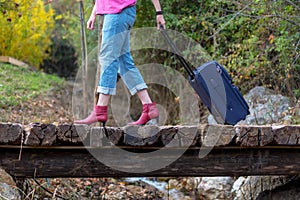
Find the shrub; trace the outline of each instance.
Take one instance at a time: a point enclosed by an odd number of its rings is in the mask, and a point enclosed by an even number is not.
[[[46,11],[42,0],[23,0],[21,1],[5,1],[0,3],[0,29],[1,33],[0,38],[0,55],[10,56],[28,63],[33,66],[38,67],[47,56],[46,50],[48,49],[51,43],[50,38],[54,24],[53,11],[49,6]]]

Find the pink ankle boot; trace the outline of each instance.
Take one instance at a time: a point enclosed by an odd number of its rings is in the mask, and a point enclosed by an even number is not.
[[[159,113],[157,107],[156,108],[156,103],[150,103],[146,104],[143,104],[143,110],[141,115],[138,121],[136,121],[128,124],[131,125],[138,125],[153,124],[157,124],[158,122]]]
[[[95,106],[94,109],[90,115],[86,118],[82,120],[75,120],[74,123],[77,124],[85,124],[89,125],[96,122],[102,122],[104,127],[107,120],[107,106]]]

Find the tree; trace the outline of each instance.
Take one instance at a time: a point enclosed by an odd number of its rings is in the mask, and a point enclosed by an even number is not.
[[[188,34],[192,38],[200,44],[211,55],[213,59],[217,60],[229,70],[236,84],[245,92],[257,85],[263,85],[267,87],[296,98],[300,98],[300,61],[299,57],[300,39],[300,12],[299,0],[280,0],[276,1],[264,0],[251,1],[241,0],[232,1],[228,0],[223,0],[205,1],[199,0],[195,1],[183,0],[165,0],[162,5],[167,24],[167,28]],[[154,21],[148,19],[154,18],[153,9],[146,9],[151,6],[151,2],[147,1],[138,1],[138,17],[135,26],[154,26]],[[175,63],[168,59],[168,64]],[[192,55],[192,50],[186,53]]]
[[[50,6],[46,11],[42,0],[23,0],[18,3],[10,1],[1,2],[0,25],[0,29],[1,33],[0,38],[0,55],[10,56],[28,63],[29,64],[38,68],[42,62],[47,56],[47,50],[51,43],[50,37],[54,26],[54,21],[53,17],[54,13]]]

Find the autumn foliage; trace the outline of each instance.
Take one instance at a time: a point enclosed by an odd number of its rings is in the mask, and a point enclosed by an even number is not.
[[[47,51],[51,42],[50,38],[54,25],[54,21],[53,17],[54,13],[52,8],[47,5],[47,10],[44,6],[44,2],[41,0],[16,0],[12,1],[0,1],[0,55],[5,56],[10,56],[23,61],[33,66],[38,67],[47,56]]]

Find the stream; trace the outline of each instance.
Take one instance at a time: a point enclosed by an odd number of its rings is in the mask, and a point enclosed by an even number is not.
[[[168,182],[163,182],[152,180],[147,179],[149,178],[144,177],[141,177],[137,178],[126,178],[125,180],[130,183],[140,181],[150,185],[154,187],[160,191],[164,194],[164,200],[173,200],[184,199],[184,194],[176,189],[169,189],[171,190],[166,189],[168,184]]]

